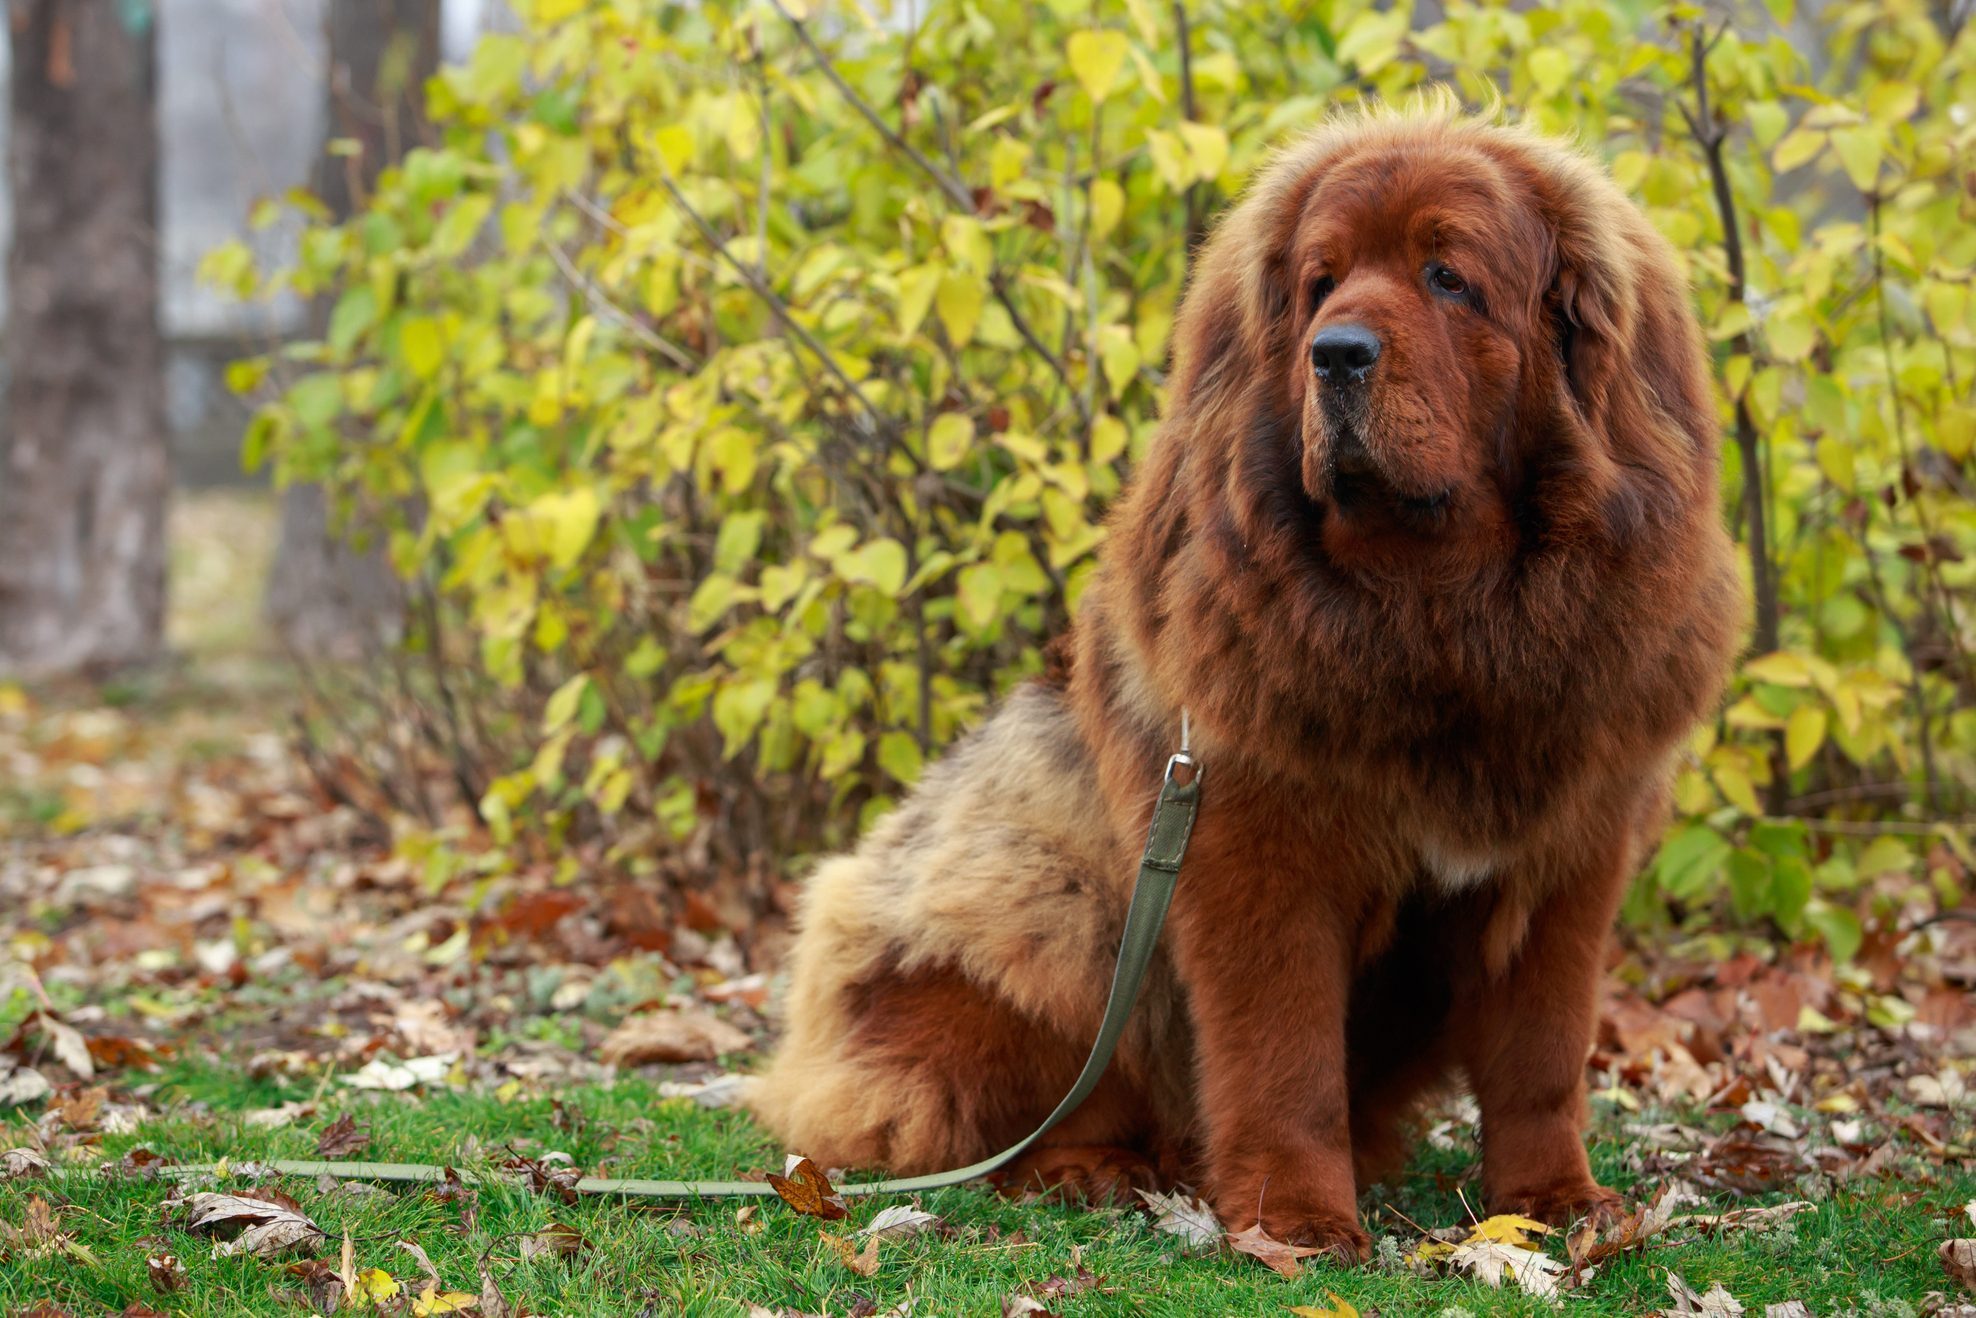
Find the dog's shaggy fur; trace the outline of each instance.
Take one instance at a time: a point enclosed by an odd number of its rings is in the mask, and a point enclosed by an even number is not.
[[[1584,1074],[1607,933],[1624,886],[1664,821],[1669,763],[1685,733],[1719,699],[1744,598],[1717,508],[1717,426],[1706,361],[1676,259],[1640,213],[1582,156],[1498,123],[1420,111],[1341,118],[1279,155],[1204,247],[1178,323],[1169,417],[1123,501],[1072,639],[1068,677],[1022,687],[851,855],[828,861],[811,880],[794,961],[786,1040],[752,1100],[772,1131],[819,1162],[927,1171],[980,1158],[1033,1128],[1069,1084],[1096,1029],[1156,785],[1187,706],[1206,773],[1203,807],[1155,972],[1105,1085],[1017,1174],[1101,1192],[1163,1172],[1195,1177],[1225,1222],[1363,1257],[1355,1188],[1404,1152],[1405,1118],[1430,1086],[1459,1071],[1480,1103],[1486,1202],[1553,1220],[1611,1212],[1617,1199],[1592,1180],[1581,1142]],[[1313,338],[1339,325],[1371,330],[1382,347],[1360,382],[1314,369]]]

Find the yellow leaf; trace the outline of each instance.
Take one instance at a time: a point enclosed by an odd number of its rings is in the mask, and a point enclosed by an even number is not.
[[[1071,35],[1066,44],[1066,55],[1072,72],[1093,103],[1102,102],[1109,94],[1127,54],[1128,40],[1124,34],[1116,31],[1081,31]]]
[[[927,457],[929,465],[937,472],[952,469],[965,458],[974,438],[974,426],[969,418],[960,413],[946,412],[936,418],[930,427],[927,438]]]
[[[653,144],[658,153],[665,168],[675,173],[681,172],[690,167],[694,158],[694,137],[690,127],[683,124],[671,124],[657,130],[653,138]]]
[[[1863,192],[1874,192],[1885,147],[1883,131],[1875,125],[1858,125],[1834,129],[1831,134],[1831,144],[1849,178]]]
[[[464,1292],[450,1291],[440,1294],[429,1284],[413,1304],[413,1313],[421,1318],[426,1318],[430,1315],[463,1312],[474,1307],[478,1302],[477,1297]]]
[[[840,578],[851,583],[872,585],[888,596],[896,596],[906,578],[907,558],[905,547],[898,541],[889,537],[879,537],[838,558],[833,565]]]
[[[400,355],[406,367],[416,378],[427,379],[436,374],[444,359],[444,345],[439,325],[432,317],[416,316],[405,319],[400,327],[399,336]]]
[[[1533,1232],[1539,1235],[1549,1234],[1551,1228],[1540,1222],[1519,1215],[1508,1214],[1493,1216],[1475,1225],[1471,1230],[1468,1242],[1489,1241],[1524,1248],[1537,1248],[1527,1237]]]
[[[542,731],[545,736],[554,734],[570,722],[578,710],[582,697],[591,680],[587,674],[579,673],[562,684],[551,696],[545,705]]]
[[[1752,782],[1747,772],[1740,768],[1729,765],[1716,765],[1711,772],[1711,776],[1726,800],[1749,815],[1760,816],[1763,812],[1755,794]]]
[[[1812,685],[1812,673],[1803,656],[1788,652],[1780,651],[1750,659],[1743,666],[1744,675],[1754,679],[1788,687],[1804,688]]]
[[[1159,31],[1147,0],[1125,0],[1127,11],[1143,42],[1150,47],[1157,48],[1160,44]]]
[[[1298,1315],[1302,1318],[1360,1318],[1359,1310],[1335,1293],[1327,1292],[1326,1297],[1329,1307],[1319,1307],[1312,1305],[1287,1306],[1288,1312]]]
[[[1784,173],[1795,169],[1815,158],[1824,147],[1826,139],[1823,133],[1804,128],[1799,128],[1786,135],[1777,145],[1772,154],[1772,163],[1777,172]]]
[[[1121,419],[1106,413],[1093,419],[1091,431],[1090,455],[1093,461],[1107,463],[1113,461],[1124,452],[1128,441],[1128,432]]]
[[[1187,145],[1192,161],[1194,176],[1203,181],[1212,181],[1220,175],[1228,160],[1229,144],[1226,134],[1218,127],[1183,120],[1178,126],[1178,132]]]
[[[1337,44],[1334,59],[1339,66],[1355,65],[1362,76],[1371,76],[1396,57],[1410,18],[1410,10],[1399,6],[1382,13],[1367,12],[1353,21]]]
[[[1107,178],[1091,180],[1091,236],[1094,240],[1102,238],[1118,227],[1119,216],[1125,214],[1125,190]]]
[[[1541,95],[1553,96],[1564,87],[1570,75],[1571,63],[1567,53],[1553,46],[1532,50],[1526,62],[1533,81]]]
[[[587,486],[580,486],[567,492],[554,492],[537,497],[529,506],[530,516],[547,528],[547,549],[552,563],[559,568],[572,567],[592,540],[600,517],[601,505],[596,490]]]
[[[1099,331],[1099,350],[1112,398],[1117,399],[1133,381],[1141,363],[1141,355],[1128,330],[1124,326],[1108,325]]]
[[[397,1296],[401,1290],[399,1283],[388,1273],[381,1269],[373,1268],[357,1272],[355,1295],[373,1303]]]
[[[977,276],[961,271],[948,271],[941,276],[935,296],[935,307],[950,340],[956,348],[965,347],[973,338],[986,297],[985,283]]]
[[[1787,724],[1785,738],[1786,751],[1789,767],[1794,770],[1801,768],[1814,756],[1825,739],[1828,723],[1826,710],[1810,705],[1802,705],[1791,713]]]
[[[902,270],[898,276],[899,329],[902,335],[911,336],[918,328],[931,308],[943,274],[942,267],[937,263],[926,263]]]

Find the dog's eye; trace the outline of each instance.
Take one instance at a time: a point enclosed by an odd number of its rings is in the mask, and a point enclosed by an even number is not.
[[[1429,280],[1436,289],[1444,293],[1455,295],[1466,293],[1468,285],[1461,275],[1448,266],[1437,263],[1430,266],[1427,272]]]
[[[1335,288],[1335,282],[1330,276],[1324,276],[1314,281],[1311,287],[1311,304],[1313,312],[1321,306]]]

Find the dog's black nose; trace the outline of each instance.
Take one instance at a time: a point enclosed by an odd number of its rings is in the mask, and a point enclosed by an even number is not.
[[[1315,335],[1311,344],[1312,365],[1318,378],[1327,383],[1363,382],[1381,353],[1381,339],[1362,324],[1345,322],[1326,326]]]

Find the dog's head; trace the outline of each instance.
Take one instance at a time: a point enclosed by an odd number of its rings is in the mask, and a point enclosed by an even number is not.
[[[1362,115],[1332,123],[1278,156],[1204,250],[1180,323],[1176,413],[1276,416],[1292,433],[1302,494],[1321,509],[1324,545],[1341,561],[1422,562],[1451,547],[1525,544],[1587,519],[1622,537],[1650,513],[1620,470],[1669,466],[1668,479],[1692,493],[1685,469],[1713,461],[1712,417],[1703,363],[1675,261],[1640,213],[1582,156],[1530,133],[1440,112]]]

